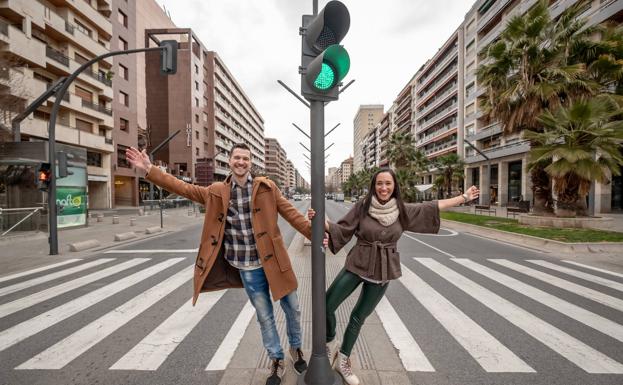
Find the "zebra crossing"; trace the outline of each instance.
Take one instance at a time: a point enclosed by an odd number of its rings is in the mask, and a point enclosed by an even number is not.
[[[506,321],[505,327],[521,332],[525,339],[524,344],[538,344],[547,348],[555,356],[568,362],[583,373],[623,375],[623,274],[571,261],[487,259],[479,260],[460,258],[441,259],[417,257],[402,265],[403,276],[396,283],[409,294],[485,373],[538,374],[538,362],[499,338],[499,332],[493,332],[466,311],[470,303],[482,306]],[[148,257],[132,258],[103,258],[86,261],[75,259],[0,278],[0,361],[27,340],[37,352],[11,368],[18,371],[39,370],[62,370],[96,347],[105,347],[112,334],[124,328],[131,328],[132,323],[184,285],[191,285],[192,269],[191,260],[184,258],[154,259]],[[142,331],[135,344],[114,357],[108,371],[159,371],[180,346],[196,345],[196,349],[201,349],[202,342],[188,337],[197,326],[211,314],[228,291],[203,293],[194,308],[189,299],[173,304],[170,315],[146,332]],[[406,371],[435,373],[441,370],[433,352],[437,349],[418,340],[403,319],[408,309],[398,306],[386,295],[375,310],[388,336],[395,347]],[[213,343],[218,346],[198,370],[211,372],[226,370],[247,327],[254,322],[254,310],[248,301],[234,311],[231,324]],[[612,348],[602,350],[582,336],[544,319],[532,309],[503,296],[509,291],[521,296],[610,339]],[[118,298],[119,302],[108,312],[75,326],[71,332],[52,341],[44,340],[45,331],[63,322],[81,322],[73,316],[92,311],[98,304]],[[438,288],[438,282],[431,282],[431,275],[455,288],[462,298],[460,305]],[[587,302],[608,310],[608,314],[597,312]],[[75,292],[73,296],[60,304],[58,299]],[[156,276],[161,277],[151,285],[145,283]],[[26,312],[33,312],[29,318],[20,316]],[[506,290],[491,290],[498,285]],[[570,293],[562,299],[561,292]]]

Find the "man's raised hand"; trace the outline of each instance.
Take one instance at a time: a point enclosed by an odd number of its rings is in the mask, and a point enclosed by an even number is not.
[[[130,147],[130,148],[126,150],[126,158],[130,163],[133,166],[143,171],[148,172],[152,164],[150,160],[148,155],[146,154],[146,150],[140,151],[134,147]]]

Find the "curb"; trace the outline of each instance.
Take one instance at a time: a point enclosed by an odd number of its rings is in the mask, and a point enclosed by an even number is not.
[[[579,252],[584,253],[600,253],[604,252],[611,253],[623,253],[623,243],[618,242],[586,243],[569,243],[546,239],[528,235],[514,233],[450,220],[443,219],[442,222],[446,227],[499,241],[507,242],[519,246],[533,248],[539,251],[552,252],[556,252],[575,253]]]
[[[98,240],[94,239],[89,239],[91,240],[88,240],[72,243],[69,244],[69,248],[70,252],[78,252],[93,248],[100,246],[100,242]]]

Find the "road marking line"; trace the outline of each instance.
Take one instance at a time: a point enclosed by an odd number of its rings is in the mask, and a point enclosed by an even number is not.
[[[37,333],[82,311],[105,299],[130,287],[171,266],[184,260],[184,258],[172,258],[114,282],[90,293],[73,300],[28,320],[13,326],[0,332],[0,352],[11,346],[12,346]]]
[[[15,300],[11,302],[0,305],[0,318],[4,317],[11,314],[47,300],[80,287],[117,273],[135,266],[150,260],[147,258],[136,258],[125,262],[88,275],[53,287]]]
[[[51,269],[68,264],[83,260],[81,259],[70,259],[65,261],[45,266],[14,274],[6,276],[0,278],[0,282],[4,282],[10,280],[24,276]]]
[[[137,316],[181,286],[189,281],[192,276],[193,266],[184,269],[128,301],[62,340],[15,368],[16,369],[60,369],[68,364]]]
[[[19,291],[23,289],[38,285],[47,282],[78,272],[103,264],[115,260],[112,258],[102,258],[70,268],[54,273],[35,278],[17,283],[16,284],[0,288],[0,296],[2,296]]]
[[[200,321],[212,308],[223,295],[226,290],[204,293],[201,297],[196,307],[192,307],[192,299],[185,303],[175,312],[162,323],[133,348],[114,364],[109,368],[113,370],[157,370],[160,366]]]
[[[621,311],[623,311],[623,300],[583,286],[540,271],[526,266],[509,261],[500,259],[491,259],[491,261],[500,265],[524,274],[528,276],[542,281],[546,283],[563,289],[569,291],[574,294],[588,298],[594,301]]]
[[[398,351],[405,370],[409,371],[434,372],[434,368],[425,355],[394,309],[386,297],[384,296],[378,304],[375,311],[381,320],[383,326],[394,346]]]
[[[422,244],[431,248],[441,253],[450,257],[451,258],[456,258],[455,256],[446,252],[420,240],[404,232],[403,235]]]
[[[155,249],[151,250],[147,249],[148,250],[142,249],[135,250],[127,249],[121,249],[109,250],[102,253],[104,254],[124,254],[128,253],[133,254],[151,254],[164,253],[168,254],[183,253],[198,253],[198,248],[193,249]]]
[[[546,261],[540,260],[528,260],[528,262],[535,264],[557,271],[579,278],[618,290],[623,292],[623,283],[618,282],[576,270],[557,265]]]
[[[247,301],[227,334],[222,341],[219,347],[208,364],[205,370],[208,371],[225,370],[228,364],[231,360],[252,318],[255,313],[255,310],[250,301]]]
[[[580,263],[574,261],[566,260],[561,261],[567,263],[571,264],[589,269],[596,271],[623,278],[623,274],[611,271]]]
[[[462,265],[521,294],[526,296],[586,325],[607,335],[613,338],[623,342],[623,326],[606,318],[538,289],[497,271],[467,259],[454,259],[453,261]]]
[[[496,294],[481,286],[431,258],[413,258],[502,317],[582,369],[589,373],[614,373],[619,374],[623,373],[623,365],[568,334],[544,321]]]
[[[479,364],[486,372],[511,372],[532,373],[536,371],[465,314],[448,300],[436,291],[428,284],[405,266],[401,264],[402,274],[400,281],[407,289],[441,324],[452,336]]]

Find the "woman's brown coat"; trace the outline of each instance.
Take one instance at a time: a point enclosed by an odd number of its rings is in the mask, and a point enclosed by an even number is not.
[[[223,243],[224,231],[231,190],[231,176],[224,182],[217,182],[207,187],[193,185],[179,180],[155,167],[151,167],[146,179],[168,191],[178,194],[205,206],[204,225],[194,271],[194,284],[193,305],[196,303],[199,293],[230,288],[243,287],[238,270],[230,265],[223,256]],[[280,192],[276,185],[269,178],[257,177],[253,181],[251,204],[253,232],[259,257],[265,272],[274,301],[278,300],[297,288],[297,281],[283,240],[277,223],[278,213],[298,231],[308,238],[311,238],[311,224]]]

